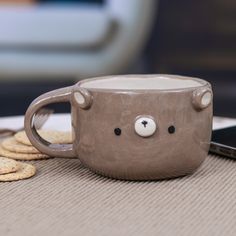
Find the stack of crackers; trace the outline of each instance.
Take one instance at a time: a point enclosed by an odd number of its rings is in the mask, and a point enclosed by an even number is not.
[[[17,133],[12,137],[8,137],[1,142],[0,149],[0,165],[0,181],[11,181],[28,178],[36,174],[36,168],[32,165],[27,163],[19,162],[20,161],[28,161],[46,159],[50,158],[50,157],[42,153],[33,146],[30,142],[25,132],[23,131]],[[67,143],[65,144],[72,143],[72,136],[70,132],[55,131],[39,130],[38,132],[41,137],[47,141],[51,143],[56,143],[60,144]]]

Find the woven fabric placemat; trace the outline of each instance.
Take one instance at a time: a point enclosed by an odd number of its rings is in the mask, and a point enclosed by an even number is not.
[[[36,176],[27,180],[8,183],[0,183],[0,235],[20,236],[57,235],[63,236],[94,235],[110,235],[115,236],[130,235],[172,235],[179,236],[208,235],[235,235],[236,229],[236,161],[213,156],[209,156],[199,170],[190,176],[165,181],[137,182],[114,180],[99,176],[82,167],[78,159],[54,159],[32,162],[37,166],[38,172]]]

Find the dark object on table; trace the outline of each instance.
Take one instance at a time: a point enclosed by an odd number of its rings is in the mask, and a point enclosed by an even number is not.
[[[232,126],[234,127],[223,128],[225,129],[214,130],[212,134],[212,140],[210,148],[210,152],[213,153],[228,157],[232,158],[236,158],[236,126]]]

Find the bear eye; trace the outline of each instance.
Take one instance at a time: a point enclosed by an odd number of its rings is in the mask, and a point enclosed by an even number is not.
[[[121,130],[120,128],[115,128],[114,131],[115,135],[120,136],[122,131]]]
[[[171,134],[175,133],[175,126],[171,125],[170,127],[169,125],[168,132]]]

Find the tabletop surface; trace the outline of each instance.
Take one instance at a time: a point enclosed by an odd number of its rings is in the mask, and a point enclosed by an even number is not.
[[[65,236],[76,235],[137,235],[189,235],[208,235],[235,235],[236,229],[236,162],[230,159],[209,155],[205,162],[193,175],[170,180],[156,181],[124,181],[114,180],[99,176],[84,168],[77,159],[67,159],[57,158],[32,162],[36,166],[38,171],[35,177],[24,181],[0,183],[0,235],[20,236],[55,235]],[[59,115],[52,117],[46,126],[63,130],[70,129],[69,115]],[[0,118],[0,126],[19,127],[23,121],[22,117]],[[216,118],[214,124],[214,128],[236,124],[236,120],[232,120]]]

